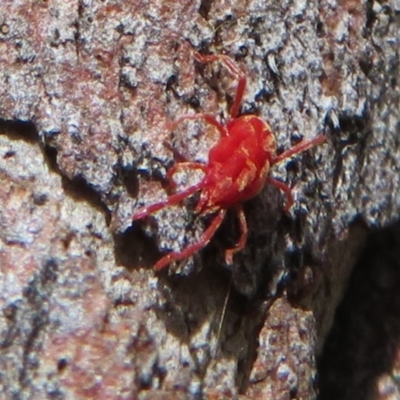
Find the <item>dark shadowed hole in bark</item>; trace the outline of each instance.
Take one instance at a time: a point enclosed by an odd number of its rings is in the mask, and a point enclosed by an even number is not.
[[[89,185],[83,177],[77,176],[72,179],[63,176],[57,163],[57,150],[53,147],[45,144],[44,149],[44,156],[48,166],[52,171],[58,173],[62,178],[62,185],[65,193],[76,201],[85,201],[87,202],[96,209],[105,215],[107,224],[109,224],[111,217],[110,212],[102,200],[100,194],[93,187]]]
[[[206,19],[208,19],[208,15],[210,11],[213,1],[214,0],[202,0],[199,8],[199,12],[202,17]]]
[[[7,134],[10,138],[18,140],[23,140],[30,143],[37,142],[38,140],[38,133],[35,126],[32,122],[28,121],[8,120],[0,119],[0,133]]]
[[[154,240],[147,237],[140,228],[135,226],[128,229],[122,233],[118,233],[114,235],[115,251],[116,263],[124,266],[129,271],[140,265],[144,265],[151,268],[161,256],[160,252],[157,247]],[[138,225],[140,225],[139,221]]]
[[[47,145],[41,146],[40,140],[35,124],[29,121],[8,120],[0,119],[0,133],[5,134],[11,139],[25,141],[29,143],[37,143],[40,147],[43,153],[44,161],[50,170],[62,176],[63,187],[66,193],[77,201],[86,201],[105,215],[108,224],[110,220],[110,214],[97,191],[92,187],[81,177],[77,176],[71,180],[64,176],[58,166],[57,161],[57,151],[54,147]],[[47,199],[39,194],[34,199],[35,205],[42,205],[46,203]]]
[[[86,180],[79,176],[71,180],[67,178],[63,177],[62,181],[63,187],[67,195],[68,195],[76,201],[83,201],[87,202],[92,206],[98,210],[103,213],[106,219],[106,223],[109,224],[111,219],[111,216],[109,211],[105,204],[103,203],[99,194],[95,189],[86,182]]]
[[[393,373],[396,368],[396,355],[399,349],[400,335],[400,222],[391,227],[370,234],[365,248],[354,270],[344,297],[336,313],[334,324],[328,337],[319,361],[320,400],[340,400],[381,398],[377,391],[379,377],[386,380],[385,390],[391,390],[397,392],[400,388],[400,383]]]
[[[139,185],[137,172],[133,169],[123,169],[122,171],[122,175],[123,183],[128,193],[132,198],[136,198],[138,194],[139,190]]]

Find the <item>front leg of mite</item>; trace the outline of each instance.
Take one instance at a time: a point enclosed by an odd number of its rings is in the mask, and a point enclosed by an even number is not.
[[[266,182],[267,183],[275,186],[282,191],[283,191],[286,196],[287,200],[284,210],[287,213],[294,203],[294,199],[293,197],[292,190],[289,186],[282,182],[276,179],[271,177],[267,177]]]
[[[154,266],[154,270],[160,270],[162,269],[172,262],[177,261],[188,258],[206,246],[209,242],[221,224],[225,215],[226,211],[224,209],[220,209],[208,227],[200,238],[198,242],[191,245],[179,252],[171,252],[166,255],[159,260]]]
[[[177,186],[177,185],[173,178],[176,173],[180,170],[182,169],[186,169],[186,171],[191,170],[201,170],[205,175],[207,172],[207,166],[201,163],[197,162],[191,162],[187,161],[185,162],[181,162],[176,164],[169,169],[167,173],[167,177],[170,187],[174,190],[176,190]]]

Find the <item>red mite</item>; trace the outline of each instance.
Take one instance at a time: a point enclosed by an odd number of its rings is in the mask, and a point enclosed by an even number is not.
[[[235,98],[230,113],[230,117],[225,125],[218,122],[214,116],[207,114],[185,115],[176,120],[170,129],[173,129],[184,120],[193,120],[202,119],[216,128],[220,134],[220,140],[210,149],[208,157],[208,165],[197,162],[178,162],[168,172],[167,176],[172,187],[174,187],[173,176],[181,168],[199,170],[203,171],[204,175],[200,182],[170,196],[165,200],[158,203],[140,208],[132,217],[133,221],[142,219],[151,214],[163,208],[178,203],[196,192],[201,190],[200,199],[194,211],[200,216],[215,214],[215,216],[197,243],[190,245],[181,251],[168,253],[155,264],[154,269],[160,270],[172,262],[187,258],[207,245],[222,222],[228,208],[234,207],[238,215],[241,233],[239,240],[234,248],[226,249],[225,258],[227,265],[232,263],[233,254],[243,249],[246,243],[248,231],[247,224],[242,205],[243,202],[256,196],[266,183],[272,184],[284,192],[287,198],[286,210],[290,209],[294,202],[290,187],[283,183],[269,176],[270,167],[296,154],[300,153],[324,142],[325,138],[322,134],[309,141],[303,141],[279,155],[276,154],[276,140],[268,124],[255,115],[238,116],[239,109],[246,86],[246,77],[232,59],[224,55],[202,55],[196,52],[194,58],[201,63],[221,62],[233,76],[237,77],[238,81]]]

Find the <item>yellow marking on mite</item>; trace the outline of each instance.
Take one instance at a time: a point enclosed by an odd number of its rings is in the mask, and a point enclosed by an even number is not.
[[[216,186],[214,190],[213,191],[212,190],[213,194],[219,193],[218,194],[225,191],[231,186],[233,182],[232,178],[225,177],[225,178],[219,181]]]
[[[255,133],[255,128],[252,123],[247,123],[246,126],[246,130],[250,133],[248,134],[254,135]],[[254,116],[248,115],[243,117],[243,121],[245,122],[252,121],[250,120],[254,118]]]
[[[267,178],[270,168],[270,164],[269,160],[266,160],[266,161],[262,168],[260,172],[260,177],[265,178]]]
[[[257,171],[256,165],[248,160],[246,164],[248,168],[244,168],[240,174],[237,179],[238,189],[240,192],[242,191],[255,179]]]
[[[276,141],[274,135],[270,132],[267,134],[266,135],[265,139],[263,142],[263,150],[266,152],[275,153],[276,151]]]
[[[247,156],[249,156],[249,152],[247,148],[245,147],[243,147],[239,150]]]
[[[271,130],[271,129],[268,123],[262,120],[262,122],[264,126],[263,132],[264,131],[268,131],[266,132],[272,133]]]

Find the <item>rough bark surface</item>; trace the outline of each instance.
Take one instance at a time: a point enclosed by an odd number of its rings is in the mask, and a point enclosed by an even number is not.
[[[0,391],[10,398],[105,399],[240,398],[311,399],[317,396],[316,358],[331,327],[335,311],[369,229],[392,224],[399,216],[400,155],[399,136],[400,116],[399,63],[400,1],[222,1],[38,1],[2,0],[0,7],[0,194],[1,202],[0,229]],[[169,132],[168,123],[185,113],[206,112],[226,120],[235,82],[217,65],[200,66],[194,62],[192,49],[226,54],[234,58],[249,80],[241,112],[257,114],[270,123],[282,150],[302,136],[309,139],[322,132],[328,142],[273,170],[272,175],[295,187],[296,202],[289,215],[284,215],[281,194],[271,186],[245,205],[250,232],[246,249],[236,256],[232,267],[223,264],[223,249],[234,244],[238,234],[235,220],[230,214],[206,251],[157,274],[150,268],[163,251],[182,248],[200,236],[207,222],[195,217],[191,201],[164,210],[144,222],[132,225],[131,216],[138,207],[158,201],[166,196],[166,171],[174,162],[174,154],[166,142],[190,160],[206,162],[209,147],[219,138],[212,128],[197,124],[184,124],[178,132]],[[183,174],[180,185],[197,178]]]

